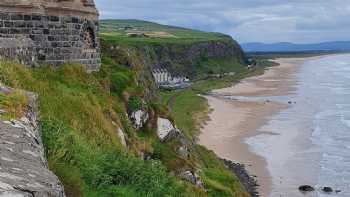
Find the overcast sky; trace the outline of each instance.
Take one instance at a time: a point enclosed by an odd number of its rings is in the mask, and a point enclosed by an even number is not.
[[[339,40],[350,40],[350,0],[95,0],[100,12],[101,18],[136,19],[148,20],[165,24],[193,28],[206,31],[212,31],[225,33],[230,35],[240,42],[285,42],[308,43]]]

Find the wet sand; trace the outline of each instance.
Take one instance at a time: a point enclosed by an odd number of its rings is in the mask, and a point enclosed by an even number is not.
[[[272,179],[267,168],[267,164],[264,158],[254,153],[245,141],[248,138],[261,134],[264,131],[258,131],[261,127],[267,123],[273,115],[288,107],[288,103],[283,103],[261,99],[252,100],[238,99],[233,100],[227,98],[228,96],[241,97],[280,96],[292,94],[295,89],[297,81],[295,75],[299,68],[306,61],[317,57],[309,58],[289,58],[275,60],[281,65],[276,67],[272,67],[262,75],[245,79],[240,83],[231,87],[213,91],[210,95],[205,96],[208,100],[209,104],[213,110],[210,115],[210,119],[203,127],[202,132],[199,138],[199,143],[216,152],[220,157],[244,164],[246,164],[248,170],[252,175],[256,175],[260,186],[259,191],[262,196],[268,196],[272,188]],[[268,133],[271,135],[278,135],[273,133]]]

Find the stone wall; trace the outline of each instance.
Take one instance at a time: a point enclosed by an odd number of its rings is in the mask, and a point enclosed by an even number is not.
[[[100,65],[100,45],[98,35],[99,30],[98,13],[91,12],[85,13],[79,6],[80,10],[74,10],[74,8],[60,7],[57,3],[56,7],[45,7],[47,4],[42,4],[38,7],[34,7],[34,3],[26,5],[9,3],[7,4],[0,3],[0,38],[3,43],[10,42],[13,43],[8,45],[0,43],[0,56],[7,57],[12,54],[14,58],[21,57],[23,53],[31,55],[35,58],[28,58],[24,61],[32,60],[28,64],[35,66],[42,64],[48,64],[58,66],[64,63],[80,63],[86,66],[88,71],[94,71],[99,69]],[[13,45],[15,39],[27,39],[26,43],[31,42],[29,46]],[[84,1],[90,10],[93,5],[93,1]],[[26,2],[32,2],[27,0]],[[18,50],[20,48],[23,50]]]
[[[25,65],[29,65],[33,63],[31,62],[36,62],[36,57],[34,53],[34,46],[33,41],[27,38],[23,37],[24,38],[0,38],[0,58],[7,59],[15,59],[19,62]]]
[[[0,196],[9,197],[65,197],[64,188],[57,176],[48,169],[47,161],[45,157],[43,144],[41,138],[38,121],[37,96],[38,95],[28,92],[26,94],[28,98],[28,110],[24,116],[18,120],[4,121],[0,121],[0,176]],[[13,91],[13,90],[0,84],[0,92],[4,94],[8,94]],[[0,109],[0,120],[2,113],[7,113],[4,110]]]

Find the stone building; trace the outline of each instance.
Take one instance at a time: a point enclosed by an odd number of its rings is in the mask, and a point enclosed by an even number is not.
[[[88,71],[94,71],[99,69],[100,65],[100,45],[98,35],[99,28],[98,13],[93,0],[0,0],[0,57],[14,59],[31,66],[36,66],[42,64],[48,64],[58,66],[64,63],[80,63],[86,66]]]

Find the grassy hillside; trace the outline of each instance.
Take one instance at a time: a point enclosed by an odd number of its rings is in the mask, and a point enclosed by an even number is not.
[[[138,86],[134,79],[134,71],[127,69],[123,66],[116,64],[110,59],[105,59],[101,71],[92,75],[87,73],[80,65],[65,65],[57,70],[47,67],[29,69],[22,65],[6,62],[0,62],[0,82],[15,88],[28,90],[39,93],[42,133],[50,168],[56,173],[64,184],[67,196],[96,196],[100,197],[109,196],[248,196],[235,176],[217,159],[215,155],[204,148],[196,145],[191,148],[191,156],[186,160],[176,154],[177,140],[166,143],[160,143],[152,126],[141,131],[136,132],[131,126],[126,114],[128,101],[125,95],[143,97],[144,87]],[[200,175],[208,192],[207,193],[191,184],[178,178],[174,174],[183,168],[200,170]],[[116,130],[121,127],[126,133],[129,146],[126,150],[120,143]],[[159,113],[167,107],[156,102],[148,104],[150,110]],[[141,150],[151,155],[153,159],[145,161],[139,158],[138,154]],[[202,111],[200,106],[198,112]],[[179,126],[183,127],[180,121]]]
[[[117,96],[117,92],[111,92],[103,86],[111,79],[107,75],[116,73],[127,76],[131,75],[129,70],[124,70],[116,65],[112,67],[105,65],[102,71],[93,75],[86,74],[85,70],[80,65],[66,65],[57,70],[47,67],[32,70],[18,64],[6,62],[0,62],[0,80],[11,87],[33,91],[39,94],[40,102],[41,123],[43,139],[46,148],[50,168],[58,175],[63,182],[68,196],[155,196],[174,195],[181,191],[186,190],[181,184],[176,182],[174,177],[168,175],[165,167],[157,161],[143,161],[135,157],[131,150],[130,154],[120,145],[120,141],[116,133],[117,127],[128,128],[128,123],[123,121],[125,112],[123,101]]]
[[[31,69],[19,64],[5,61],[0,61],[0,82],[12,87],[38,93],[39,99],[42,134],[50,169],[55,172],[63,183],[68,197],[91,196],[101,197],[120,196],[126,197],[145,196],[153,197],[164,196],[231,196],[244,197],[249,196],[236,176],[224,166],[214,153],[194,143],[199,132],[199,128],[207,116],[209,110],[206,100],[196,95],[211,89],[226,86],[250,73],[242,63],[243,54],[239,46],[230,38],[223,35],[160,25],[141,21],[114,21],[101,21],[103,54],[101,71],[87,75],[82,65],[66,64],[57,69],[47,66]],[[151,69],[158,66],[163,66],[177,74],[189,75],[196,79],[194,86],[190,89],[177,92],[161,92],[156,89],[151,74]],[[172,120],[182,131],[188,144],[189,157],[180,156],[178,151],[183,142],[177,138],[162,144],[156,134],[156,121],[159,116]],[[5,97],[0,95],[0,105],[14,110],[12,114],[5,118],[16,118],[20,113],[25,102],[19,94]],[[127,114],[129,110],[138,109],[141,105],[149,114],[150,118],[145,127],[135,131]],[[185,171],[197,172],[206,190],[180,178],[180,174]],[[218,80],[214,79],[200,80],[209,74],[229,72],[236,71],[237,75]],[[125,132],[127,147],[122,146],[118,128]],[[143,31],[141,37],[128,35],[130,28],[134,31]]]
[[[211,33],[188,29],[184,28],[162,25],[156,23],[138,20],[102,20],[100,23],[103,40],[104,39],[111,42],[125,43],[135,45],[145,43],[150,44],[165,43],[186,44],[195,42],[206,41],[214,41],[218,40],[229,39],[226,35],[218,33]]]
[[[134,20],[103,20],[101,23],[101,34],[102,46],[106,55],[113,56],[116,61],[130,66],[134,66],[135,57],[140,57],[142,63],[144,68],[149,70],[160,67],[168,69],[172,74],[187,76],[193,79],[202,78],[210,74],[216,73],[235,72],[244,67],[244,54],[238,43],[229,36],[218,33],[213,33],[162,25],[149,22]]]

